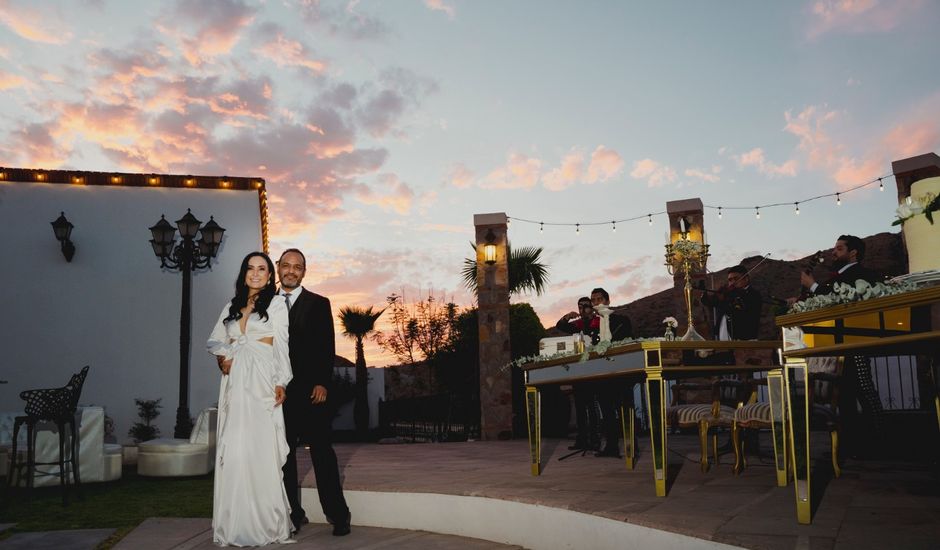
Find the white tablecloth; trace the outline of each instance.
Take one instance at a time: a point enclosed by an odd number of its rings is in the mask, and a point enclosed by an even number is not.
[[[98,406],[78,407],[80,418],[78,427],[79,445],[79,468],[81,483],[103,481],[104,470],[103,443],[104,433],[104,409]],[[50,422],[37,424],[36,449],[36,462],[52,462],[58,460],[59,450],[59,438],[57,425]],[[0,445],[11,448],[14,418],[25,413],[13,412],[0,413]],[[34,481],[35,486],[59,485],[59,469],[57,465],[51,466],[39,466]],[[17,447],[18,451],[25,454],[26,448],[26,425],[20,427]],[[42,475],[48,472],[55,475]]]

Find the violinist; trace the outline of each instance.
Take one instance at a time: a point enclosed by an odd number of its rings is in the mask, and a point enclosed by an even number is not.
[[[762,302],[761,294],[750,285],[750,280],[747,269],[741,265],[730,268],[727,277],[727,283],[715,291],[707,292],[701,297],[701,303],[707,306],[715,308],[716,313],[714,317],[713,335],[718,340],[726,341],[733,340],[757,340],[760,321]]]

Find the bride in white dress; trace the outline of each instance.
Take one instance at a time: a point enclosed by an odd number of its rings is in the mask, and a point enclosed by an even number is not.
[[[282,479],[282,471],[289,449],[285,437],[282,404],[286,396],[285,389],[292,377],[288,348],[288,311],[286,303],[275,296],[274,265],[264,253],[254,252],[244,258],[235,286],[235,297],[222,311],[207,343],[209,352],[216,355],[223,374],[220,387],[212,528],[214,542],[218,545],[250,546],[291,542],[290,508]]]

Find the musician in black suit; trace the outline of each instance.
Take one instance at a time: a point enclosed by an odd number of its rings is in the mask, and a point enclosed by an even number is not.
[[[872,438],[865,433],[870,431],[875,437],[883,435],[883,428],[881,424],[882,404],[873,383],[869,357],[862,355],[849,355],[844,357],[841,381],[839,383],[839,413],[841,417],[843,447],[849,456],[858,455],[863,445],[861,441]],[[832,293],[835,282],[854,286],[857,280],[864,280],[873,284],[882,278],[861,265],[865,255],[865,242],[855,235],[840,235],[837,240],[833,252],[833,266],[835,270],[824,284],[817,283],[810,270],[801,271],[801,284],[803,288],[803,295],[820,295]],[[863,423],[856,412],[859,403],[866,419]],[[872,448],[878,445],[869,443]],[[862,424],[870,424],[869,428]]]
[[[748,271],[744,266],[740,265],[730,268],[727,277],[727,284],[713,292],[709,291],[701,296],[701,303],[707,306],[715,308],[713,331],[713,339],[726,341],[735,340],[753,340],[758,338],[762,305],[762,299],[760,293],[751,286]]]
[[[876,274],[861,265],[865,255],[865,242],[860,238],[853,235],[840,235],[837,240],[833,250],[833,267],[836,271],[832,272],[830,278],[822,284],[816,282],[812,271],[808,270],[801,271],[801,284],[804,290],[804,295],[819,295],[832,293],[834,283],[845,283],[853,286],[857,280],[864,280],[870,283],[878,282],[879,278]]]
[[[595,386],[596,393],[601,412],[605,443],[604,448],[594,454],[596,456],[620,458],[619,441],[622,428],[618,415],[625,398],[631,407],[633,403],[633,384],[615,380],[611,380]],[[634,337],[631,320],[626,314],[612,312],[609,317],[609,326],[611,333],[611,341],[623,340]],[[591,295],[591,301],[594,307],[601,305],[610,306],[610,300],[609,293],[603,288],[599,287],[592,290]]]
[[[343,494],[336,455],[332,445],[332,424],[333,410],[328,401],[335,357],[334,327],[329,299],[302,288],[301,282],[305,274],[306,261],[302,251],[288,248],[280,257],[277,268],[281,286],[275,299],[286,300],[289,310],[289,351],[293,377],[287,388],[287,398],[284,404],[285,430],[290,452],[283,470],[285,487],[291,507],[291,518],[296,532],[308,521],[301,503],[296,460],[297,445],[309,444],[318,493],[323,512],[333,527],[333,536],[342,536],[350,533],[350,513]]]

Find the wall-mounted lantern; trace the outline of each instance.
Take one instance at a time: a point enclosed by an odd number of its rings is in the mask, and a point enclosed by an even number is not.
[[[496,262],[496,236],[490,228],[485,236],[484,253],[484,263],[488,265],[494,265]]]
[[[61,250],[67,262],[71,262],[75,252],[75,247],[70,238],[71,233],[74,225],[66,219],[62,211],[59,216],[55,221],[51,222],[54,231],[55,237],[61,244]]]

